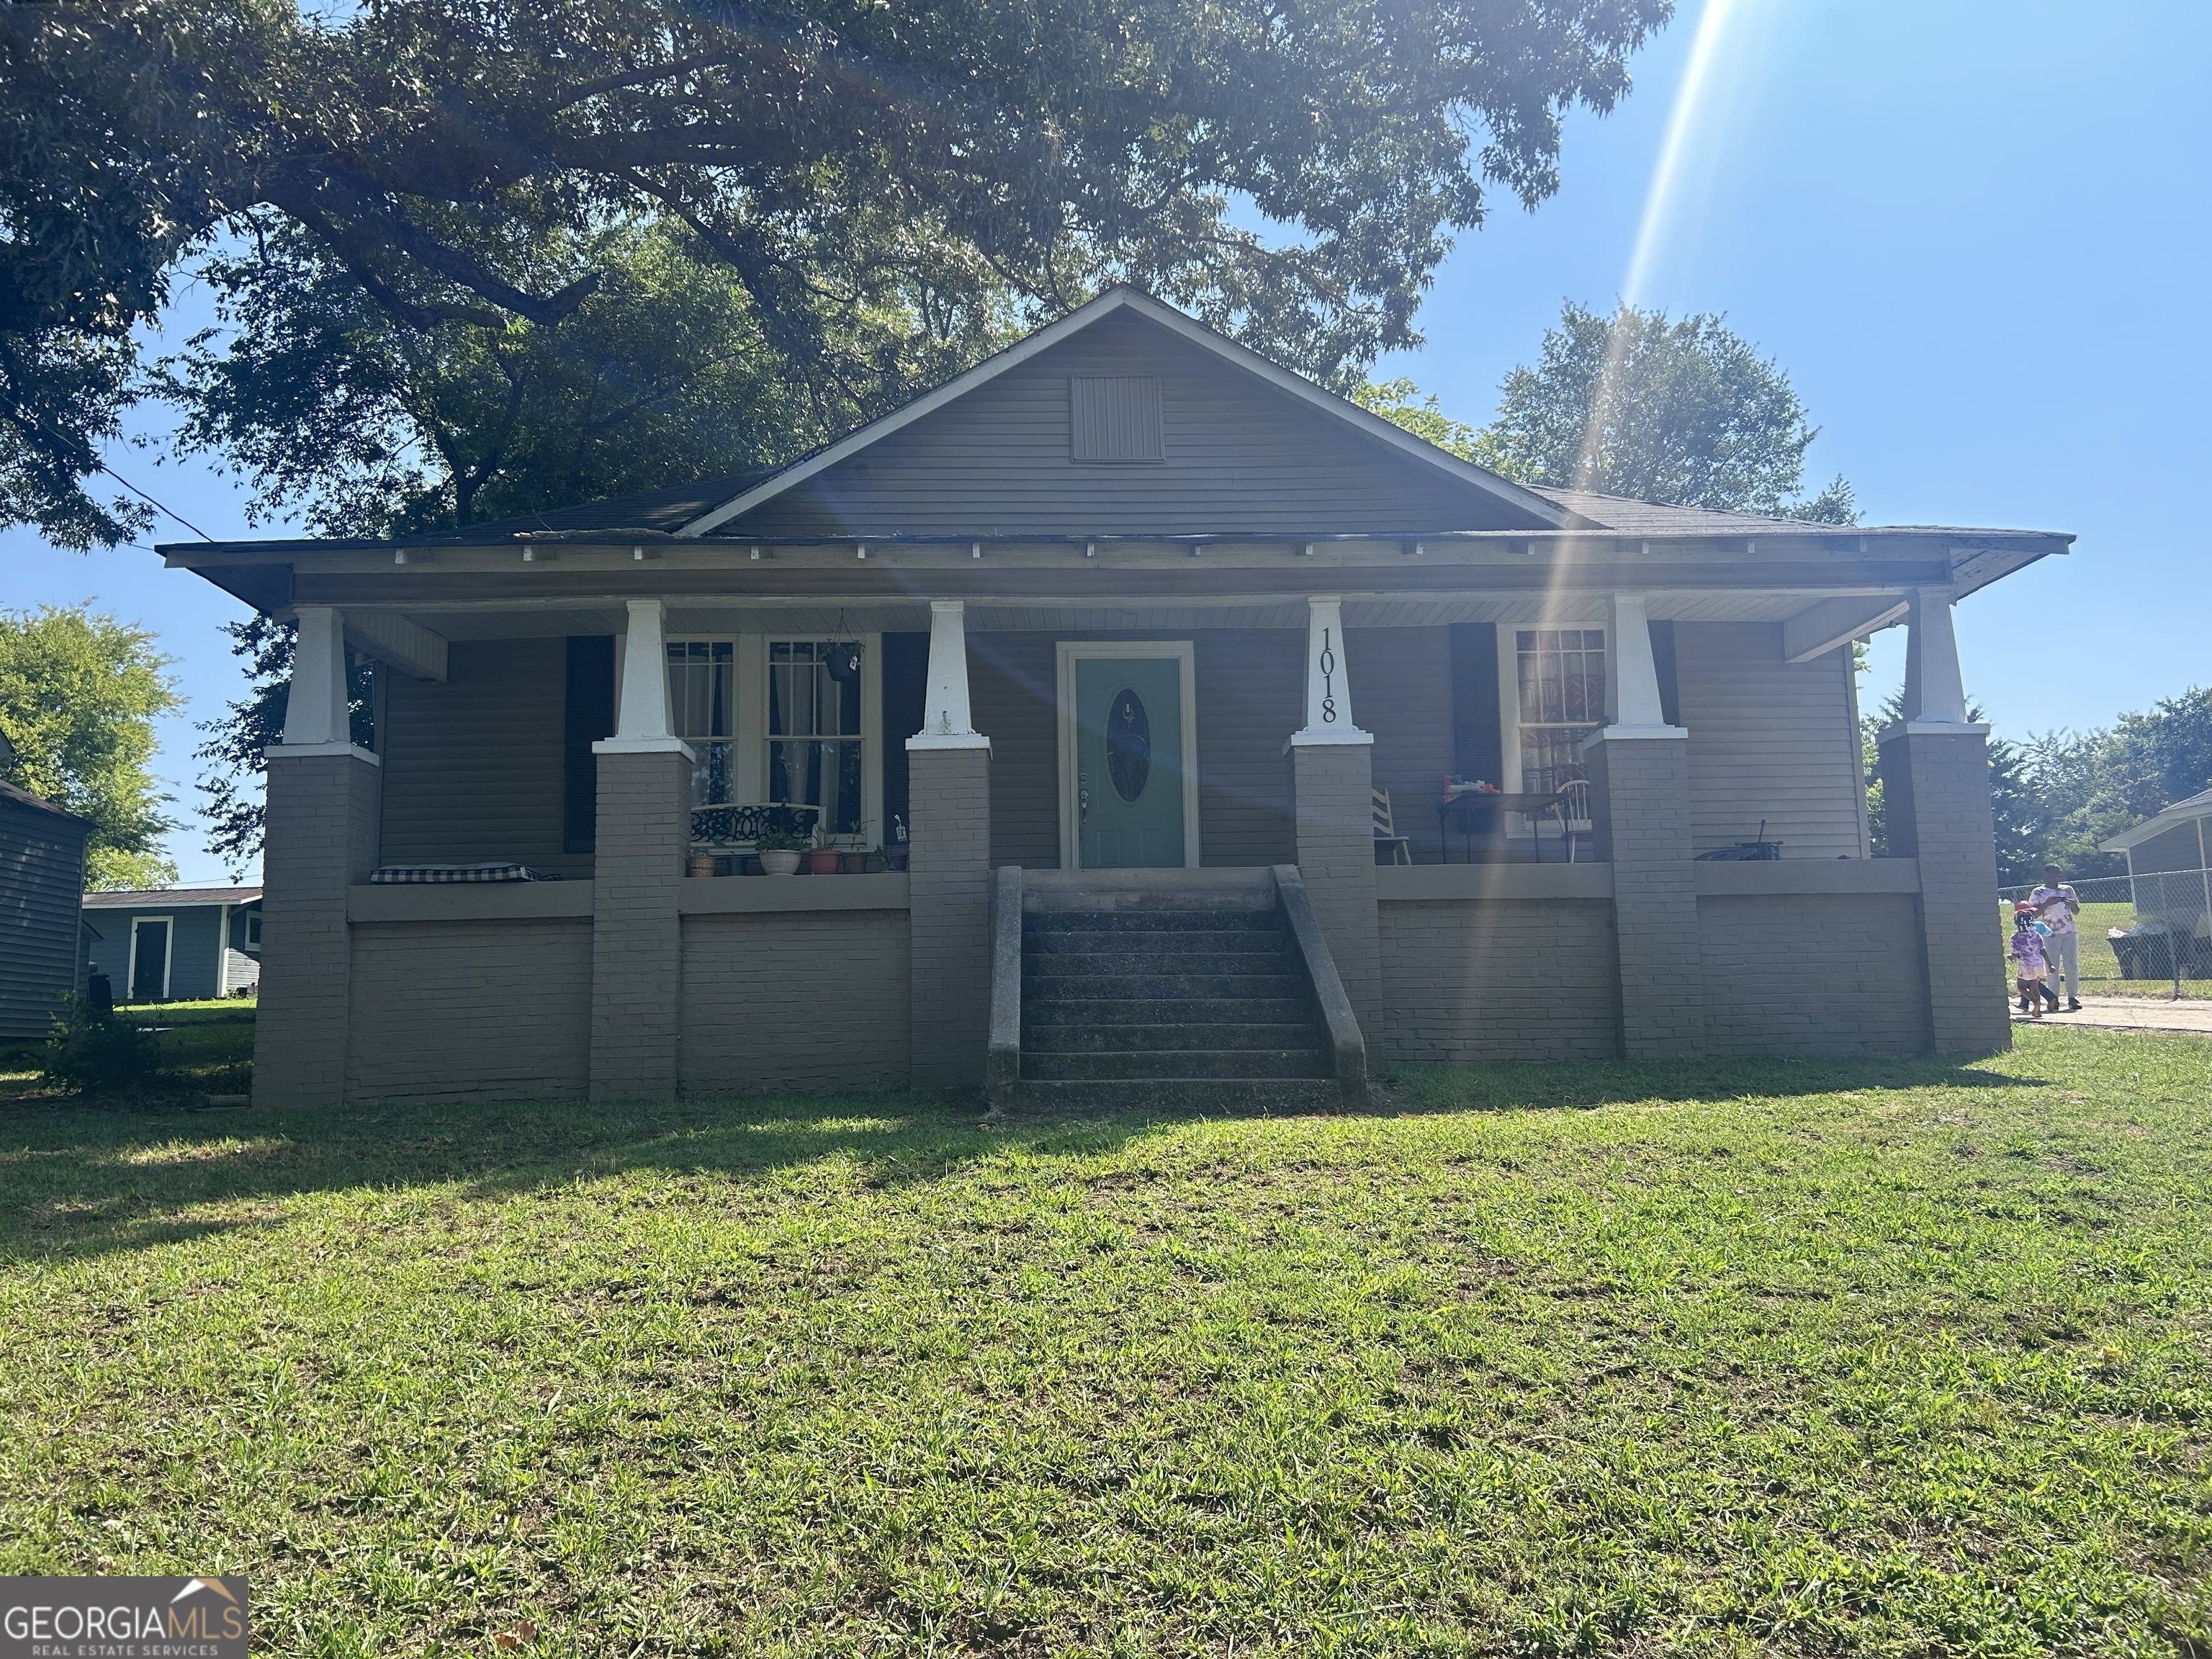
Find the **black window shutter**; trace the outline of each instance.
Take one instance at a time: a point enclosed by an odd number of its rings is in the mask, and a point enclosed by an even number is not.
[[[1517,781],[1510,783],[1500,777],[1503,768],[1497,631],[1492,623],[1456,624],[1449,627],[1455,770],[1462,778],[1486,780],[1510,790],[1518,787]]]
[[[567,638],[563,744],[563,851],[571,854],[592,854],[595,849],[596,805],[596,761],[592,744],[613,734],[615,727],[614,638],[611,635],[583,635]]]
[[[884,840],[890,845],[894,836],[893,817],[909,822],[908,759],[904,739],[919,732],[924,722],[929,636],[927,633],[886,633],[882,636],[881,728],[884,735]]]
[[[1678,688],[1676,624],[1671,621],[1651,621],[1648,624],[1655,663],[1662,719],[1668,725],[1680,726]]]

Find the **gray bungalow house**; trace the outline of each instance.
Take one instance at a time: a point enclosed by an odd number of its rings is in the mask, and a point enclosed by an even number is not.
[[[1323,1102],[1360,1096],[1376,1064],[1559,1057],[1996,1051],[2009,1031],[1989,927],[1996,897],[1983,727],[1968,724],[1949,615],[1954,602],[2069,544],[2063,534],[1925,527],[1843,528],[1524,488],[1427,445],[1134,291],[1119,288],[911,404],[788,466],[415,540],[191,544],[166,556],[301,631],[284,742],[270,751],[258,1090],[267,1099],[325,1103],[422,1096],[646,1096],[775,1086],[988,1086],[997,1100]],[[1906,715],[1881,740],[1893,857],[1869,857],[1850,642],[1902,619],[1911,630]],[[375,752],[349,741],[343,675],[349,654],[375,662]],[[756,874],[794,830],[843,850],[837,874]]]
[[[258,982],[262,893],[259,888],[224,888],[95,891],[83,896],[92,971],[107,975],[116,1001],[146,1002],[224,998],[252,988]]]

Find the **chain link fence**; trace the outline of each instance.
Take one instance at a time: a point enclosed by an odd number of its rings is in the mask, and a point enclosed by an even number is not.
[[[2077,920],[2083,986],[2093,994],[2141,996],[2212,997],[2212,871],[2197,869],[2085,879],[2072,883],[2083,908]],[[2002,927],[2008,935],[2013,906],[2032,893],[2033,884],[2001,888]]]

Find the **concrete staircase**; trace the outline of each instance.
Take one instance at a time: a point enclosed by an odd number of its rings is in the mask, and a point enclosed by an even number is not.
[[[1259,871],[1125,872],[1088,873],[1000,872],[998,962],[994,963],[993,1104],[1050,1113],[1163,1109],[1317,1111],[1343,1105],[1348,1091],[1364,1099],[1364,1050],[1295,872]]]

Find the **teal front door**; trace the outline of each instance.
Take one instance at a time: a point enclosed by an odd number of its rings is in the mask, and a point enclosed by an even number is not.
[[[1085,868],[1183,866],[1186,861],[1181,664],[1170,658],[1078,659],[1074,665],[1077,792],[1080,865]]]

